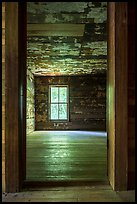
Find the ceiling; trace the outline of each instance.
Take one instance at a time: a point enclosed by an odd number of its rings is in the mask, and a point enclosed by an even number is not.
[[[38,75],[52,76],[57,75],[72,75],[95,74],[102,74],[106,73],[107,65],[107,31],[106,27],[107,19],[107,2],[27,2],[27,67],[33,74]]]

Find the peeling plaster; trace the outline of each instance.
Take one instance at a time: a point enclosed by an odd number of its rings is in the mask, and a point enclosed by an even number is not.
[[[38,36],[40,37],[34,36],[32,37],[28,36],[27,47],[27,66],[34,74],[41,73],[47,75],[61,75],[86,74],[105,73],[107,68],[107,48],[106,31],[107,9],[107,2],[36,2],[38,3],[30,2],[27,3],[28,21],[30,23],[64,23],[68,22],[77,23],[85,23],[85,31],[83,37],[74,36],[76,37],[66,36]]]
[[[84,10],[87,6],[87,3],[85,2],[70,2],[72,3],[68,2],[46,2],[42,3],[40,2],[37,4],[36,4],[33,2],[28,2],[27,7],[28,5],[28,10],[29,12],[33,12],[33,14],[35,10],[35,13],[38,9],[40,13],[41,12],[47,12],[52,14],[52,13],[69,12],[84,12]]]
[[[93,22],[97,23],[101,23],[105,21],[107,17],[107,11],[106,6],[107,8],[107,3],[105,2],[91,3],[93,2],[46,2],[44,3],[40,2],[36,4],[37,3],[32,2],[28,2],[27,5],[28,18],[29,24],[32,18],[34,22],[32,23],[40,23],[40,21],[39,20],[41,19],[42,22],[49,23],[73,22],[80,23]],[[95,6],[95,4],[99,4],[102,6]],[[39,16],[39,19],[37,19],[37,16]]]

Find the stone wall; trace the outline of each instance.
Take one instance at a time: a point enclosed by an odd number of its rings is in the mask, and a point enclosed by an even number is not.
[[[26,132],[27,134],[33,131],[34,131],[35,127],[35,113],[34,98],[34,77],[30,70],[28,68],[27,71],[27,97],[26,112]]]
[[[40,77],[35,77],[35,111],[36,109],[35,116],[35,126],[36,130],[74,130],[101,130],[106,131],[106,75],[88,75],[80,76],[72,76]],[[69,89],[69,121],[65,122],[54,122],[49,120],[49,109],[48,105],[49,95],[49,85],[68,85]]]

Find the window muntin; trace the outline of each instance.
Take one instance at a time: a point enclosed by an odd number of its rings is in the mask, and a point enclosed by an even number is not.
[[[68,120],[68,104],[69,106],[68,101],[68,86],[64,85],[58,86],[53,85],[55,86],[50,86],[50,98],[49,102],[50,110],[50,114],[49,116],[50,120],[55,120],[64,121]]]

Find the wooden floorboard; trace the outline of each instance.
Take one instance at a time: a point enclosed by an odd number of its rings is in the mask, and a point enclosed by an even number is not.
[[[104,137],[100,132],[96,133],[87,131],[36,131],[28,135],[27,134],[26,156],[26,180],[29,181],[107,181],[107,138],[104,132]]]
[[[126,191],[121,193],[113,191],[111,187],[108,185],[100,185],[96,186],[92,185],[94,186],[83,186],[63,187],[45,188],[47,189],[32,190],[28,189],[21,192],[15,193],[3,193],[2,196],[2,202],[135,202],[135,191]]]

